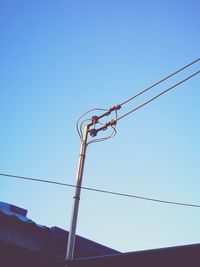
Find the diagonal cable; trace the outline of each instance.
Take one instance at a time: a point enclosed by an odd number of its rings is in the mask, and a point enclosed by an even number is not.
[[[200,72],[200,71],[198,71],[196,72],[184,79],[177,83],[165,90],[160,93],[147,101],[135,108],[130,111],[119,117],[118,117],[116,121],[118,121],[134,112],[139,109],[143,107],[153,101],[158,98],[162,95],[166,93],[176,87],[190,79],[195,76],[199,74]]]
[[[183,206],[190,207],[200,208],[200,205],[196,204],[187,203],[170,201],[152,198],[130,194],[123,193],[105,190],[88,187],[80,187],[81,189],[91,191],[96,192],[113,195],[118,196],[133,198],[143,200],[160,203],[166,204]],[[30,177],[24,176],[13,175],[5,173],[0,173],[0,177],[1,176],[9,178],[12,178],[26,180],[30,181],[46,183],[63,186],[71,187],[76,188],[77,186],[71,184],[58,182],[50,180],[48,180],[37,178]]]
[[[122,106],[134,99],[146,92],[153,88],[154,87],[158,85],[168,79],[174,76],[185,69],[191,66],[200,60],[200,58],[197,58],[197,59],[193,61],[185,66],[179,69],[173,73],[169,75],[152,85],[148,87],[142,91],[130,98],[120,104]]]

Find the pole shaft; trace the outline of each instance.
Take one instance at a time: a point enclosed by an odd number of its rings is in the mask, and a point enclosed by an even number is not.
[[[78,215],[79,203],[81,191],[82,180],[84,168],[86,152],[88,132],[89,128],[87,124],[84,128],[83,138],[82,139],[80,153],[78,166],[77,175],[76,187],[74,197],[73,207],[72,214],[70,229],[68,238],[67,251],[66,256],[66,260],[70,260],[73,259],[74,250],[75,242],[76,228]]]

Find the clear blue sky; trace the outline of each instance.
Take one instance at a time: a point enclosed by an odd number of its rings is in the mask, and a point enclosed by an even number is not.
[[[80,143],[75,128],[76,119],[84,112],[95,107],[109,108],[131,96],[182,66],[199,57],[200,39],[199,1],[193,0],[154,1],[106,0],[99,1],[41,0],[28,1],[16,0],[2,0],[0,4],[0,76],[0,119],[1,123],[0,154],[0,172],[36,177],[74,184],[78,159]],[[199,120],[200,114],[200,76],[196,77],[118,123],[118,135],[110,141],[89,146],[82,185],[149,197],[182,202],[200,203],[200,170],[199,166],[200,148],[199,136],[200,132]],[[90,192],[82,191],[77,233],[81,235],[121,251],[130,251],[155,248],[200,242],[200,209],[165,205]],[[18,205],[27,209],[30,218],[41,224],[69,229],[73,192],[71,188],[13,180],[1,177],[0,182],[1,189],[0,200]],[[189,70],[178,76],[139,100],[130,104],[119,113],[122,114],[178,80],[199,69],[200,62]]]

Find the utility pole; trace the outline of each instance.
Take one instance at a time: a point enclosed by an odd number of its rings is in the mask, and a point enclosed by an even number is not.
[[[74,199],[72,215],[71,224],[68,239],[67,251],[66,256],[66,260],[70,260],[73,259],[74,250],[75,242],[76,227],[77,223],[78,213],[79,205],[81,190],[82,180],[84,167],[86,154],[87,145],[87,141],[88,135],[89,125],[86,125],[84,128],[83,136],[81,142],[81,146],[79,160],[78,168],[77,173],[77,177],[75,193],[73,199]]]
[[[153,101],[162,95],[190,79],[196,75],[200,73],[200,70],[168,88],[130,111],[126,113],[120,117],[117,117],[117,112],[121,107],[144,93],[166,80],[194,64],[195,63],[200,60],[199,58],[185,66],[164,78],[142,91],[130,98],[118,105],[110,108],[104,113],[99,116],[94,116],[89,120],[92,122],[85,126],[84,125],[84,130],[82,135],[80,135],[81,139],[81,147],[78,167],[77,176],[76,187],[75,191],[73,209],[70,229],[68,238],[68,242],[66,256],[66,260],[72,260],[73,258],[75,242],[76,229],[78,214],[79,205],[81,189],[82,181],[83,174],[85,161],[86,151],[88,144],[95,142],[95,140],[88,142],[88,133],[91,137],[95,137],[100,131],[105,131],[110,125],[114,130],[115,134],[113,135],[111,134],[108,138],[96,139],[96,141],[104,140],[110,138],[116,134],[115,124],[120,120]],[[106,116],[109,116],[114,110],[116,114],[116,118],[104,124],[99,122],[100,119]],[[81,118],[85,115],[94,110],[104,110],[102,109],[92,109],[81,116],[78,121],[79,122]],[[97,129],[95,127],[99,123],[102,125],[104,125]],[[89,119],[83,121],[82,124]]]
[[[88,135],[89,133],[91,137],[95,137],[99,131],[103,131],[107,129],[109,126],[113,126],[116,125],[116,120],[112,120],[101,127],[97,129],[95,129],[95,125],[98,124],[99,120],[100,119],[106,116],[108,116],[114,111],[118,111],[121,107],[122,106],[118,105],[111,108],[101,115],[99,116],[93,116],[91,119],[91,123],[85,126],[81,140],[81,146],[79,159],[76,184],[75,193],[73,199],[73,206],[71,222],[68,239],[67,249],[66,256],[66,260],[71,260],[73,259],[75,243],[76,230],[78,215],[79,204],[80,198],[82,181],[84,168],[86,153],[88,142]],[[94,126],[92,129],[90,127]]]

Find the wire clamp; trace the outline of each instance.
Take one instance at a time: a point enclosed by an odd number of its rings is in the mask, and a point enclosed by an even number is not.
[[[117,123],[117,121],[113,119],[114,120],[112,120],[109,122],[105,124],[107,130],[108,125],[109,126],[116,125]]]
[[[97,134],[98,130],[94,129],[91,129],[90,131],[90,135],[91,137],[95,137]]]
[[[97,116],[92,116],[92,120],[93,124],[97,124],[99,120],[99,117]]]
[[[112,106],[114,107],[110,108],[110,112],[120,110],[121,109],[121,105],[115,105],[117,106]]]

